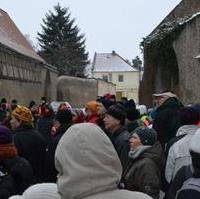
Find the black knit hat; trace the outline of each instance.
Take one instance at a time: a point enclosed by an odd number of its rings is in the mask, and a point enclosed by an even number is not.
[[[122,126],[123,124],[124,126],[126,115],[126,111],[124,107],[120,104],[117,104],[110,106],[107,111],[106,113],[119,120]]]
[[[140,139],[142,144],[145,145],[152,145],[156,142],[157,138],[157,134],[155,130],[153,129],[148,128],[144,128],[138,127],[140,128],[136,128],[133,133],[136,133]]]
[[[67,124],[72,123],[72,114],[70,110],[68,109],[62,109],[64,110],[59,110],[56,115],[56,120],[57,120],[62,124]]]

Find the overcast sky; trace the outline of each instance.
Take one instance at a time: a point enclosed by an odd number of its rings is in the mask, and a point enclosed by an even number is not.
[[[143,37],[147,36],[181,0],[36,0],[32,1],[28,0],[0,0],[0,8],[7,12],[23,34],[29,34],[34,43],[38,42],[36,38],[38,31],[41,32],[41,27],[42,19],[45,18],[45,14],[50,10],[53,10],[53,6],[59,2],[62,6],[69,7],[72,17],[76,19],[75,23],[81,29],[81,33],[84,33],[86,37],[86,46],[90,59],[93,59],[94,52],[101,52],[108,53],[114,50],[124,58],[130,60],[140,54],[139,45]]]

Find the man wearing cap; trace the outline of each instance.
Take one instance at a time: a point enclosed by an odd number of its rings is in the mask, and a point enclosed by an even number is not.
[[[125,109],[122,105],[118,104],[117,104],[110,106],[105,115],[104,122],[106,131],[108,132],[112,142],[117,152],[119,157],[122,164],[124,170],[128,162],[128,154],[130,149],[129,144],[129,140],[130,136],[129,132],[125,129],[124,125],[125,123],[126,113]]]
[[[11,116],[12,118],[10,122],[11,124],[12,129],[14,132],[14,142],[17,148],[17,149],[19,156],[23,157],[28,160],[33,169],[33,171],[37,181],[39,182],[43,181],[44,169],[44,165],[46,149],[46,145],[45,141],[42,136],[37,132],[34,130],[33,125],[33,119],[32,115],[31,110],[23,106],[17,106],[14,111],[13,111]]]
[[[180,124],[178,112],[181,107],[183,107],[182,103],[179,101],[176,95],[169,91],[165,92],[163,92],[159,94],[152,94],[155,98],[156,108],[157,106],[155,118],[153,122],[153,128],[157,131],[158,135],[158,138],[164,150],[165,144],[169,142],[169,140],[175,136],[177,131],[180,126]]]

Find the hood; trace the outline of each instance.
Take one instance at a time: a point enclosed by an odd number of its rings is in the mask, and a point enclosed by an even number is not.
[[[57,182],[58,186],[58,190],[62,197],[62,198],[73,199],[81,199],[85,197],[93,194],[115,189],[117,189],[121,176],[122,170],[121,164],[117,154],[111,142],[104,132],[100,129],[97,125],[89,123],[83,123],[79,124],[76,124],[70,127],[62,137],[57,147],[55,155],[55,165],[59,173]]]
[[[200,128],[196,125],[183,125],[185,126],[181,126],[178,130],[176,136],[185,135],[189,134],[193,134]]]

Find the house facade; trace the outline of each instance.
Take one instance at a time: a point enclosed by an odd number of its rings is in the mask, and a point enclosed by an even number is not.
[[[184,104],[199,102],[200,96],[199,82],[200,76],[200,5],[199,1],[193,0],[182,0],[156,28],[147,36],[143,42],[144,52],[144,72],[143,79],[140,85],[139,95],[140,103],[145,104],[151,107],[153,103],[152,94],[158,92],[165,90],[173,90]]]
[[[56,89],[57,75],[57,71],[55,67],[49,65],[37,54],[29,43],[6,12],[0,9],[0,98],[5,97],[9,101],[14,98],[18,100],[20,104],[27,105],[31,100],[40,101],[41,96],[46,96],[47,98],[55,100],[57,96]]]
[[[111,82],[116,85],[116,96],[118,100],[122,97],[126,97],[129,99],[133,99],[137,102],[138,102],[138,98],[139,78],[139,71],[135,69],[128,63],[118,54],[114,51],[111,53],[95,53],[93,62],[92,67],[92,74],[94,78],[97,78],[102,79],[105,81]]]

